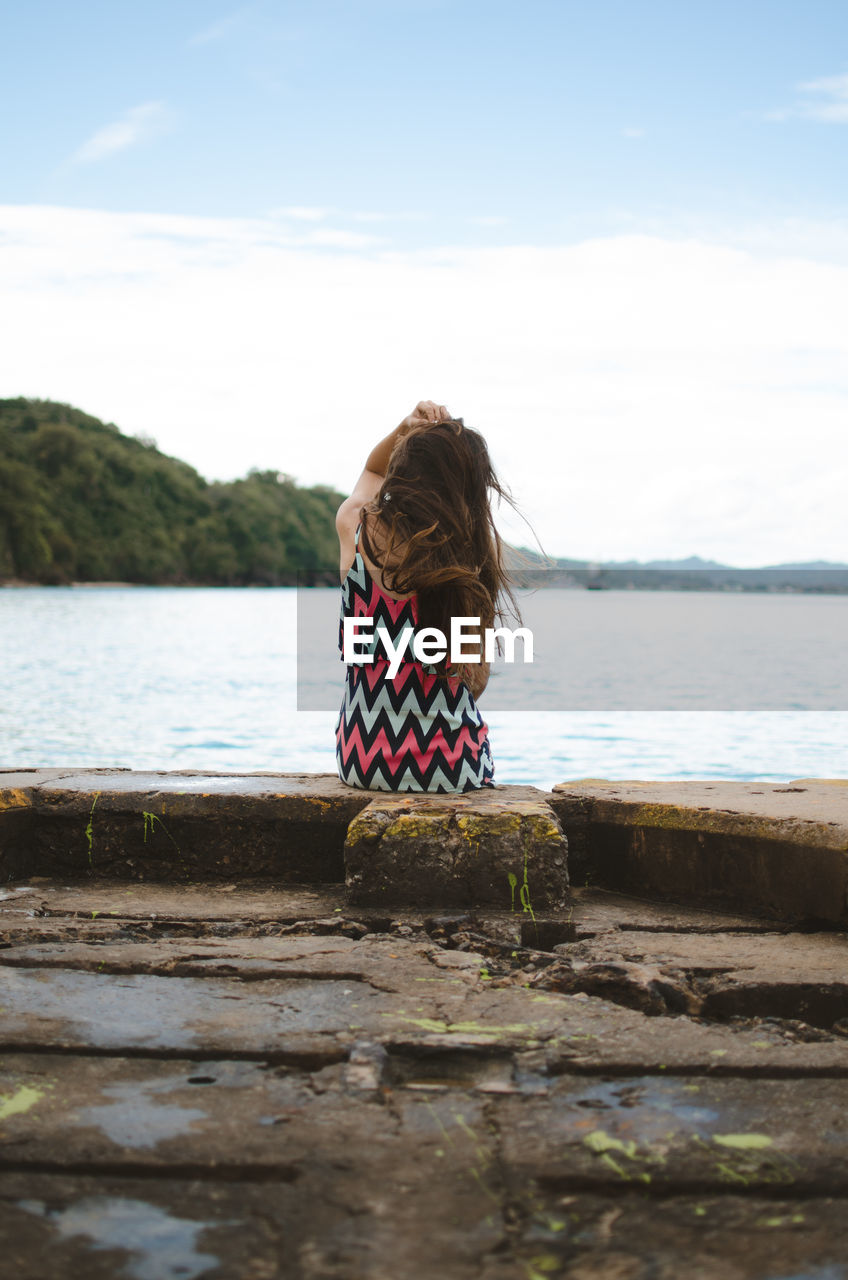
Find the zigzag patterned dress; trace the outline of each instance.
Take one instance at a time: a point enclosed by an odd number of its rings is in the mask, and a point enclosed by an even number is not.
[[[416,596],[398,602],[387,596],[369,574],[358,546],[359,529],[356,531],[356,557],[343,583],[338,646],[343,652],[343,618],[367,617],[374,618],[373,664],[347,664],[344,695],[336,728],[336,759],[341,781],[362,789],[397,792],[459,793],[492,785],[494,770],[488,739],[488,729],[466,684],[457,679],[439,679],[432,669],[416,661],[402,661],[394,680],[388,677],[389,662],[376,642],[376,627],[385,626],[395,646],[403,630],[419,626]]]

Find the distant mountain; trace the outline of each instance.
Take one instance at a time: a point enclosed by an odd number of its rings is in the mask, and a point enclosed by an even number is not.
[[[636,560],[595,562],[558,557],[546,560],[538,553],[522,548],[513,550],[507,562],[525,586],[546,586],[585,587],[593,590],[622,589],[700,591],[707,590],[773,592],[848,593],[848,564],[817,561],[775,565],[749,569],[739,568],[697,556],[641,562]],[[542,579],[533,570],[544,571]]]
[[[743,573],[778,570],[795,571],[848,571],[848,563],[819,560],[804,562],[782,563],[760,567],[756,569],[744,569],[694,555],[678,559],[662,559],[643,561],[633,559],[620,561],[593,561],[561,557],[552,557],[546,560],[541,554],[525,547],[508,549],[512,552],[509,563],[525,564],[527,560],[534,562],[528,567],[575,569],[602,569],[607,570],[642,569],[678,571],[701,571],[710,570]]]
[[[604,568],[640,568],[670,570],[733,570],[739,572],[752,572],[756,570],[739,570],[732,566],[695,556],[690,556],[676,560],[654,560],[643,562],[633,560],[627,561],[608,561],[602,562]],[[848,564],[818,560],[809,562],[783,563],[761,567],[761,569],[794,571],[835,570],[848,570]]]
[[[653,569],[686,570],[725,569],[731,567],[715,561],[703,559],[695,555],[676,560],[654,560],[646,562],[640,562],[635,560],[621,561],[603,561],[604,568],[646,568]]]

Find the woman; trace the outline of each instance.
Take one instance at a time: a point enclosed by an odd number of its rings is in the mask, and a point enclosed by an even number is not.
[[[489,671],[481,643],[482,632],[503,614],[499,603],[505,596],[515,606],[502,563],[502,545],[492,519],[491,494],[510,499],[495,477],[483,436],[451,418],[445,406],[424,400],[371,453],[352,494],[337,513],[342,581],[341,649],[344,617],[372,618],[374,631],[383,626],[396,649],[404,632],[431,627],[450,638],[452,618],[479,618],[478,640],[464,643],[470,662],[450,663],[450,654],[428,665],[416,660],[410,645],[392,677],[384,645],[372,643],[373,662],[347,664],[344,695],[336,730],[338,775],[350,785],[371,790],[458,793],[492,785],[494,770],[486,726],[474,701],[487,685]]]

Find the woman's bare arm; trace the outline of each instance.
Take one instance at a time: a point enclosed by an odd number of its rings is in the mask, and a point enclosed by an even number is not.
[[[355,532],[362,507],[372,500],[379,491],[385,476],[391,454],[397,442],[413,428],[450,419],[446,406],[423,400],[401,423],[372,449],[366,461],[365,466],[351,494],[339,507],[336,517],[336,526],[340,542],[340,571],[343,577],[353,561]]]

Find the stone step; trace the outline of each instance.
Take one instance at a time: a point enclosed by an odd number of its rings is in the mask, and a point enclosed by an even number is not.
[[[413,903],[444,908],[489,906],[520,911],[533,918],[537,911],[564,909],[568,902],[567,844],[558,820],[540,792],[530,787],[512,787],[455,797],[387,795],[372,800],[350,823],[345,844],[346,883],[351,904]]]
[[[587,779],[557,784],[548,798],[568,835],[572,880],[631,893],[724,909],[729,907],[785,919],[804,919],[848,925],[848,779],[802,779],[789,783],[698,781],[615,781]]]
[[[127,880],[172,880],[176,882],[270,876],[282,882],[340,882],[344,880],[343,846],[348,823],[372,796],[343,785],[335,775],[211,774],[193,771],[174,772],[88,769],[75,771],[49,770],[0,774],[0,855],[7,878],[36,875],[79,877],[93,874]]]
[[[804,779],[788,784],[708,781],[626,782],[587,779],[558,784],[551,793],[523,787],[497,787],[488,797],[478,792],[456,797],[387,796],[346,787],[333,775],[173,773],[70,769],[0,770],[0,880],[42,875],[81,880],[98,875],[126,881],[212,882],[264,878],[283,884],[347,884],[352,901],[400,901],[406,894],[445,907],[473,902],[501,906],[506,892],[543,909],[566,901],[564,868],[556,865],[567,843],[570,881],[715,909],[753,913],[776,920],[848,925],[848,781]],[[421,817],[419,862],[412,855],[413,809]],[[524,882],[524,849],[537,851],[535,868]]]
[[[83,770],[76,772],[49,770],[0,775],[0,855],[7,880],[34,875],[88,876],[184,881],[266,877],[281,882],[338,883],[346,879],[353,901],[418,901],[448,906],[487,902],[502,906],[512,898],[532,914],[534,891],[539,908],[562,905],[567,898],[566,840],[542,792],[530,787],[502,787],[492,796],[392,797],[376,800],[374,794],[345,786],[334,775],[254,775]],[[361,858],[363,843],[379,843],[384,855],[373,863],[388,873],[388,891],[369,876]],[[350,825],[364,809],[371,815],[359,827]],[[461,865],[457,855],[463,847],[472,858]],[[385,843],[374,840],[377,827],[385,828]],[[378,815],[396,812],[391,824]],[[445,840],[441,859],[435,853]],[[534,885],[527,880],[532,866]]]

